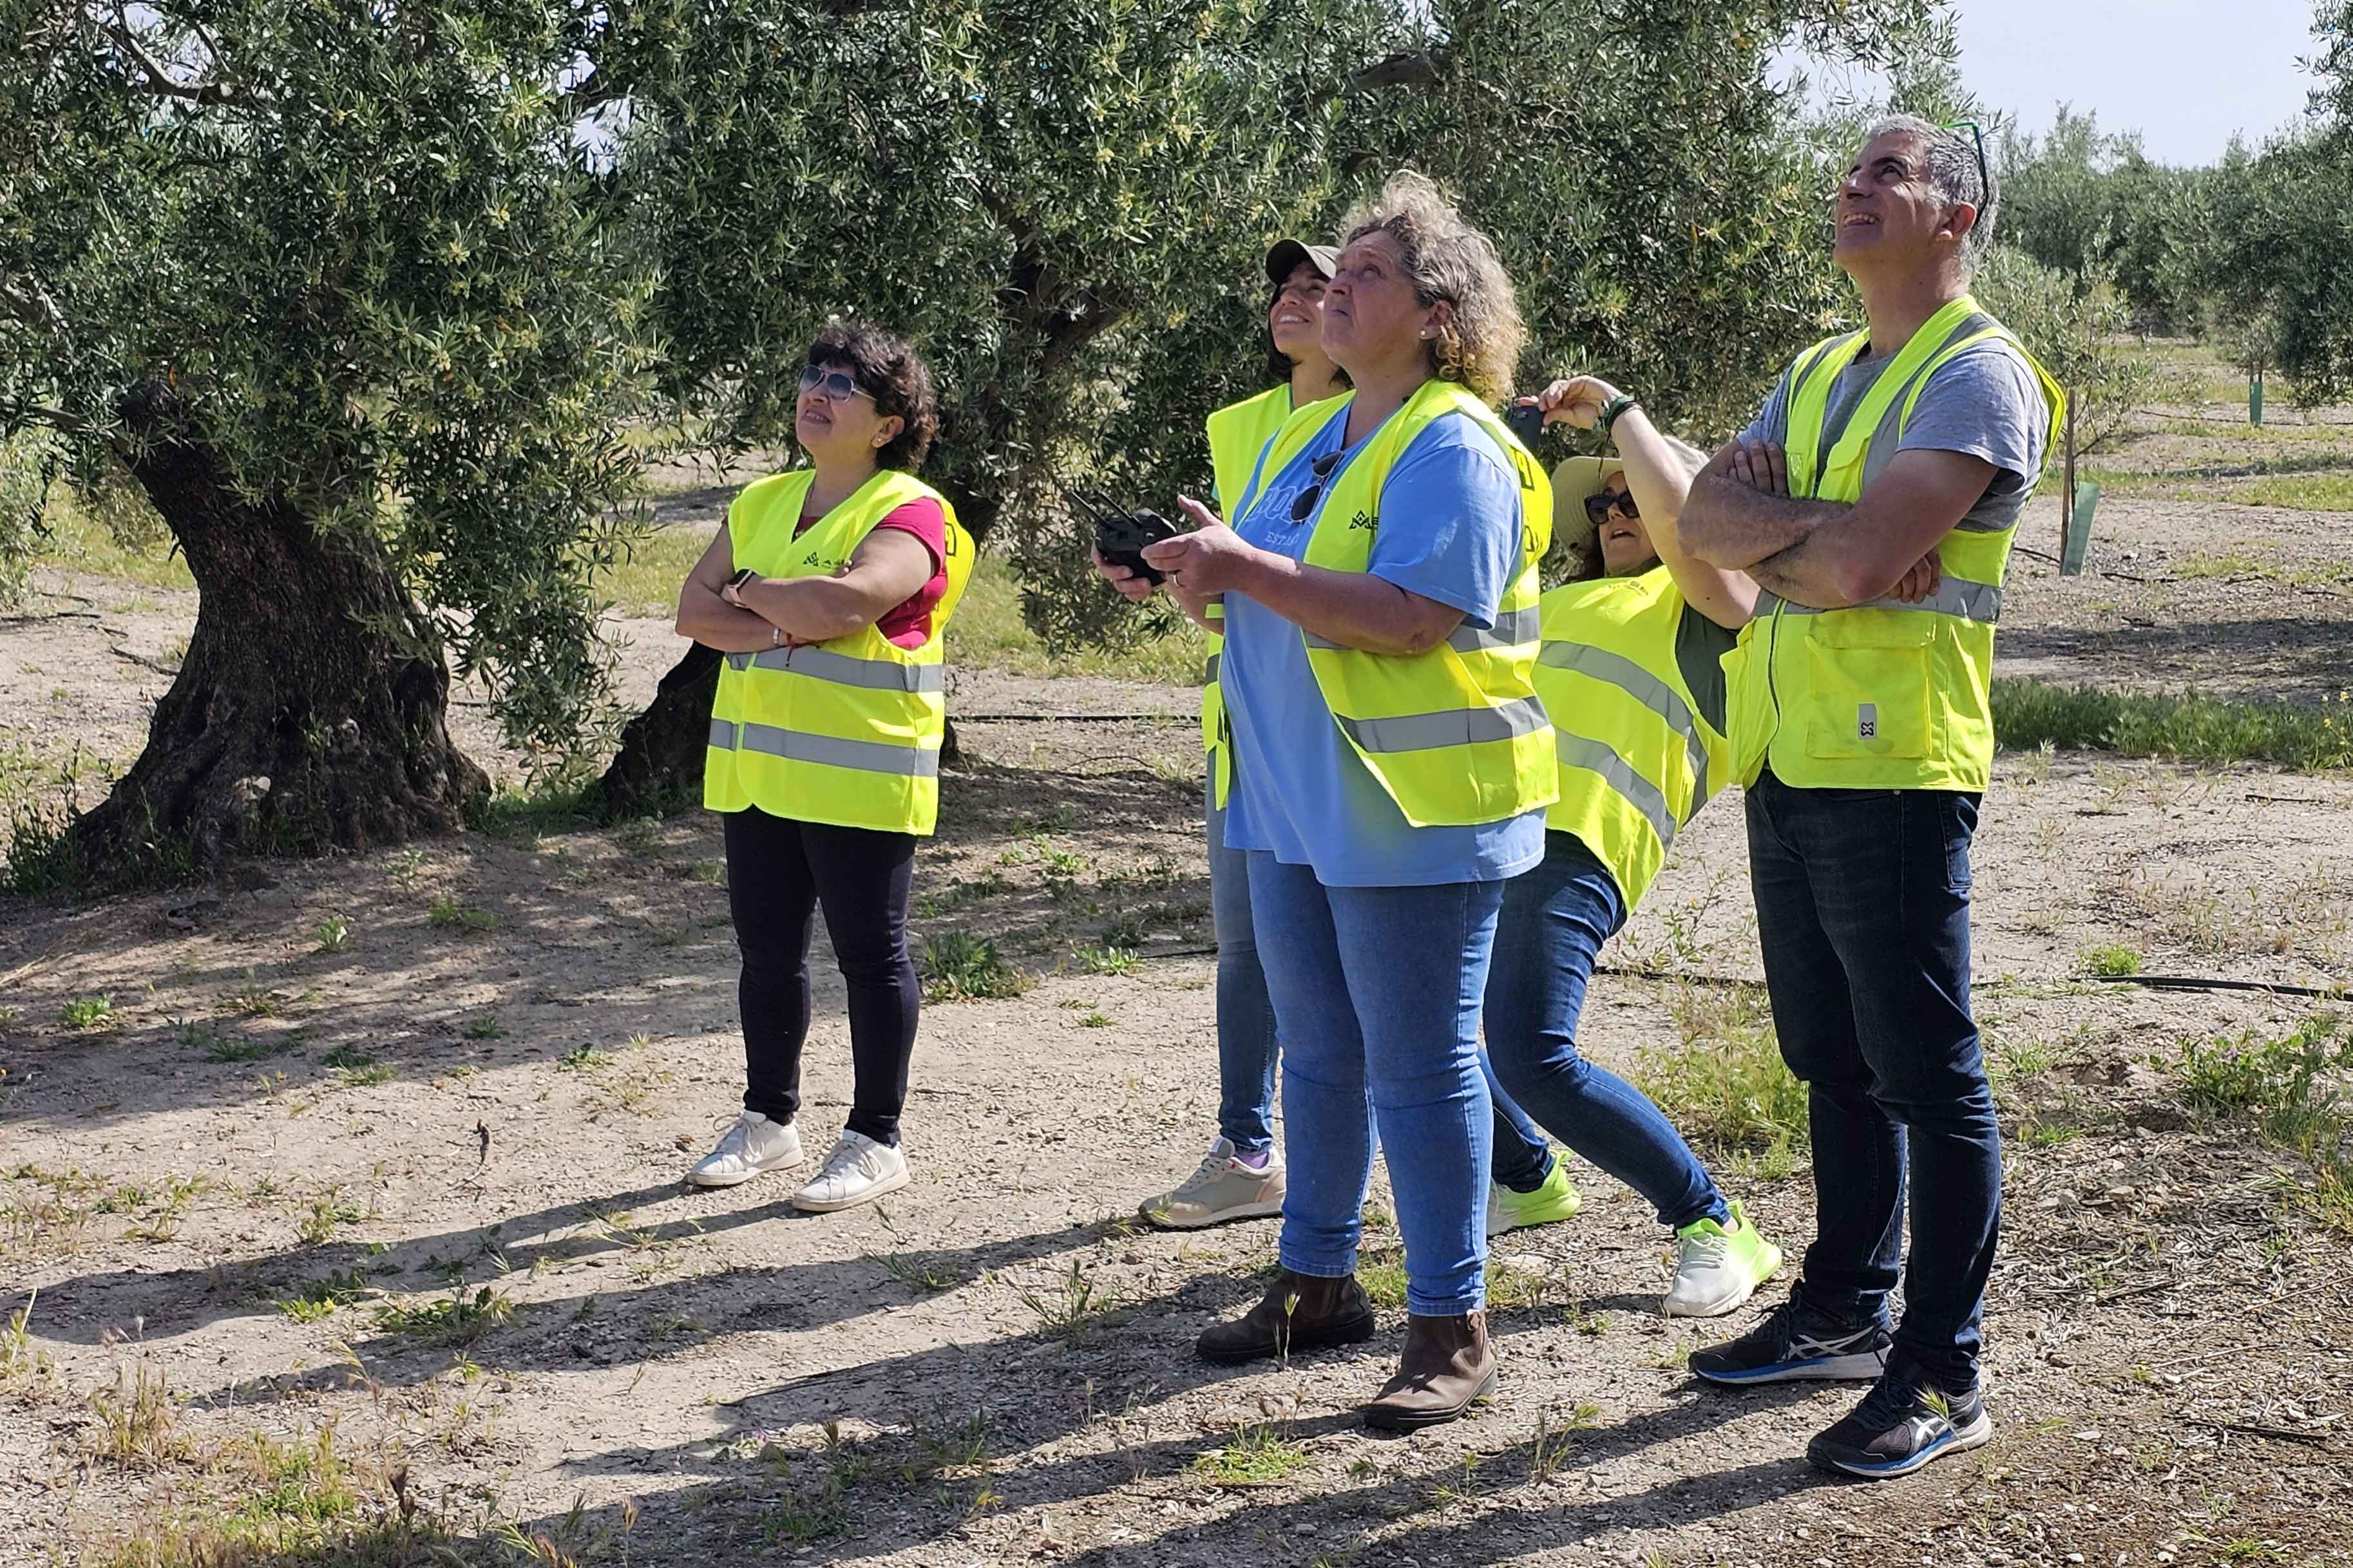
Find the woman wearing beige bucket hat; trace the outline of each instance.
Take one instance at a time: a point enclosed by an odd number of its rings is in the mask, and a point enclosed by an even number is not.
[[[1553,473],[1556,538],[1578,548],[1582,562],[1573,580],[1543,595],[1537,687],[1556,731],[1560,797],[1547,811],[1545,858],[1506,889],[1482,1018],[1493,1073],[1510,1104],[1498,1103],[1498,1116],[1534,1121],[1647,1199],[1678,1239],[1678,1262],[1663,1304],[1668,1316],[1713,1316],[1733,1310],[1780,1266],[1780,1253],[1724,1194],[1663,1114],[1637,1089],[1578,1054],[1575,1033],[1598,953],[1649,887],[1678,830],[1699,810],[1725,773],[1725,681],[1717,662],[1754,608],[1757,589],[1746,577],[1693,562],[1674,547],[1674,521],[1704,454],[1657,431],[1634,400],[1594,376],[1556,382],[1533,400],[1546,417],[1609,435],[1619,457],[1570,458]],[[1558,1176],[1547,1161],[1498,1174],[1498,1207]],[[1497,1149],[1541,1145],[1499,1138]]]

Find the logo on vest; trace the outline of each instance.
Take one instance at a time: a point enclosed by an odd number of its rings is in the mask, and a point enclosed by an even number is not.
[[[1377,520],[1365,510],[1358,510],[1351,517],[1348,526],[1351,531],[1374,531],[1377,527]]]
[[[822,558],[820,553],[813,551],[804,557],[803,564],[811,567],[817,567],[822,565]]]
[[[1868,741],[1877,739],[1878,721],[1875,702],[1858,704],[1857,714],[1857,730],[1859,739]]]

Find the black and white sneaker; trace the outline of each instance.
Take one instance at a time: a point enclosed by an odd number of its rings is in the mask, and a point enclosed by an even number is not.
[[[1737,1340],[1691,1353],[1689,1364],[1694,1374],[1720,1384],[1736,1385],[1803,1380],[1876,1379],[1883,1374],[1893,1336],[1877,1321],[1858,1325],[1845,1323],[1792,1298],[1781,1303],[1758,1327]]]
[[[1869,1479],[1884,1479],[1909,1474],[1938,1458],[1983,1446],[1993,1433],[1980,1391],[1953,1396],[1919,1385],[1901,1372],[1883,1377],[1852,1414],[1811,1440],[1807,1450],[1808,1460],[1819,1468]]]

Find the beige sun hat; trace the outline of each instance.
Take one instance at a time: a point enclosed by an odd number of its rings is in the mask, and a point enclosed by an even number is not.
[[[1555,503],[1554,533],[1556,548],[1565,547],[1583,556],[1590,554],[1599,529],[1588,515],[1585,507],[1587,499],[1601,490],[1610,477],[1624,470],[1622,459],[1586,456],[1566,458],[1552,471],[1551,481]]]
[[[1555,500],[1554,531],[1555,544],[1588,556],[1596,542],[1599,529],[1584,510],[1587,499],[1601,490],[1611,477],[1624,471],[1624,462],[1617,458],[1575,457],[1563,460],[1552,472],[1551,482]],[[1679,442],[1679,455],[1689,473],[1695,477],[1707,460],[1705,452]]]

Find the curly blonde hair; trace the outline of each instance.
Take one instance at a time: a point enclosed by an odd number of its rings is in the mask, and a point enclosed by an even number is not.
[[[1377,196],[1353,208],[1343,225],[1344,246],[1377,232],[1388,234],[1398,246],[1418,299],[1425,307],[1444,300],[1452,306],[1451,320],[1440,327],[1430,347],[1432,368],[1439,377],[1461,384],[1484,401],[1494,404],[1512,394],[1514,372],[1525,332],[1512,282],[1490,237],[1469,224],[1441,187],[1418,171],[1404,169],[1390,177]]]

